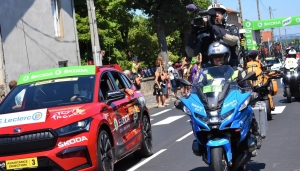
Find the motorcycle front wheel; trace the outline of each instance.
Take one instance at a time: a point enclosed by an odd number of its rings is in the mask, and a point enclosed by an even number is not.
[[[212,171],[228,171],[228,166],[225,155],[224,151],[222,147],[215,147],[217,148],[212,148],[211,151],[211,163],[210,168],[211,166]]]
[[[290,103],[292,102],[292,96],[291,98],[290,88],[286,88],[286,92],[287,102]]]

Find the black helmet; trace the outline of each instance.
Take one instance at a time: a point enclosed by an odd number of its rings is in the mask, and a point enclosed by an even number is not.
[[[248,60],[253,59],[251,60],[255,60],[256,59],[258,55],[258,51],[256,50],[250,50],[249,52],[248,50],[246,57],[247,55]]]

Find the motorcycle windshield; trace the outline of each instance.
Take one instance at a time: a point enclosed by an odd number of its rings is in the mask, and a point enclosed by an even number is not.
[[[200,70],[196,75],[194,78],[193,83],[193,88],[192,93],[197,93],[203,104],[206,109],[211,110],[215,110],[221,108],[224,99],[228,93],[230,88],[233,84],[237,86],[237,84],[235,80],[237,76],[235,76],[233,68],[231,66],[225,65],[226,66],[221,66],[205,68]]]

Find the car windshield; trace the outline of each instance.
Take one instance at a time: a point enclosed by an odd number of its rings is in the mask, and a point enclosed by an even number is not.
[[[267,65],[271,65],[280,63],[279,59],[275,58],[274,59],[266,60],[265,61]]]
[[[93,93],[95,80],[95,76],[81,76],[79,77],[71,77],[54,79],[34,82],[29,84],[21,85],[16,86],[7,96],[1,104],[0,109],[0,114],[8,113],[12,112],[38,109],[41,108],[45,108],[68,105],[86,103],[92,102],[93,98]]]

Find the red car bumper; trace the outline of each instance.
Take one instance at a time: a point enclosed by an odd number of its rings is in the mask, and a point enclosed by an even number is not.
[[[18,145],[14,144],[10,145],[6,148],[0,152],[0,170],[16,169],[29,168],[35,168],[42,171],[53,170],[61,171],[66,170],[74,170],[88,171],[97,170],[96,149],[96,142],[94,137],[89,137],[89,132],[82,133],[74,136],[62,137],[55,137],[50,135],[51,131],[47,131],[49,135],[44,135],[44,138],[41,142],[41,133],[40,137],[36,137],[38,144],[33,141],[30,143],[24,143],[24,141]],[[32,139],[38,133],[35,133],[22,138]],[[15,145],[15,148],[12,146]]]

